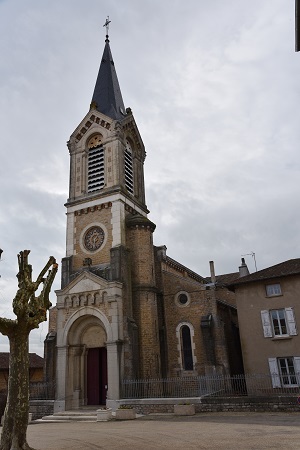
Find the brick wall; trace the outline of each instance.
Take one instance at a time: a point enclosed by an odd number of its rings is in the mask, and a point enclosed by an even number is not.
[[[148,227],[147,218],[144,224],[131,227],[127,230],[127,242],[130,250],[132,287],[132,297],[133,317],[138,326],[139,344],[139,376],[142,378],[156,378],[160,376],[160,353],[159,342],[158,319],[156,289],[155,283],[154,260],[152,233],[153,229],[150,221]]]
[[[167,350],[169,363],[168,376],[172,377],[182,373],[183,375],[180,351],[180,347],[181,343],[176,329],[183,324],[190,324],[193,329],[192,343],[194,355],[195,368],[196,374],[203,375],[211,371],[215,367],[222,372],[227,370],[228,364],[227,350],[224,332],[224,326],[217,314],[216,298],[214,292],[210,290],[206,290],[202,284],[189,277],[187,273],[180,273],[173,268],[172,270],[162,270],[162,282],[164,309],[164,319],[166,328]],[[201,317],[209,314],[213,314],[213,325],[206,334],[201,328]],[[186,292],[189,297],[189,302],[185,305],[180,305],[177,300],[177,296],[180,291]]]
[[[49,310],[48,330],[49,333],[53,331],[54,332],[56,332],[56,328],[57,312],[57,307],[55,306]]]

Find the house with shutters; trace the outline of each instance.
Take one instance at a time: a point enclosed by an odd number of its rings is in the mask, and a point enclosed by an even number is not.
[[[300,289],[300,258],[289,260],[256,272],[250,275],[244,262],[242,259],[242,267],[244,271],[239,278],[233,281],[229,288],[234,291],[236,300],[244,368],[246,374],[262,374],[271,373],[273,388],[282,387],[292,388],[300,385],[300,337],[299,333],[300,315],[300,303],[299,299]]]

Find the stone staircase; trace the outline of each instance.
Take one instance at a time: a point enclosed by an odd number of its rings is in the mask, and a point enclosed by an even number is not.
[[[100,406],[94,406],[92,407],[86,407],[78,410],[74,410],[59,412],[52,415],[45,416],[40,419],[36,420],[36,422],[50,423],[68,422],[81,421],[92,422],[96,422],[97,416],[96,410],[102,407]]]

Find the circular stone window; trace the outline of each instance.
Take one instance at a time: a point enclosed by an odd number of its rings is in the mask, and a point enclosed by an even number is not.
[[[84,246],[88,251],[92,252],[96,251],[100,248],[103,243],[105,235],[104,231],[103,230],[100,226],[94,226],[90,228],[86,231],[86,232],[83,239]]]
[[[182,292],[177,293],[176,297],[175,299],[178,306],[186,306],[190,303],[190,299],[188,293],[184,292],[180,291]]]

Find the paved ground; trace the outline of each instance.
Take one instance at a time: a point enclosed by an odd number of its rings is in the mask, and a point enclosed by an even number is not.
[[[299,413],[210,413],[200,414],[190,417],[158,416],[145,416],[132,421],[91,422],[32,424],[28,425],[28,441],[36,450],[75,450],[104,449],[133,450],[182,449],[186,450],[195,449],[249,450],[266,449],[300,449],[300,410]]]

